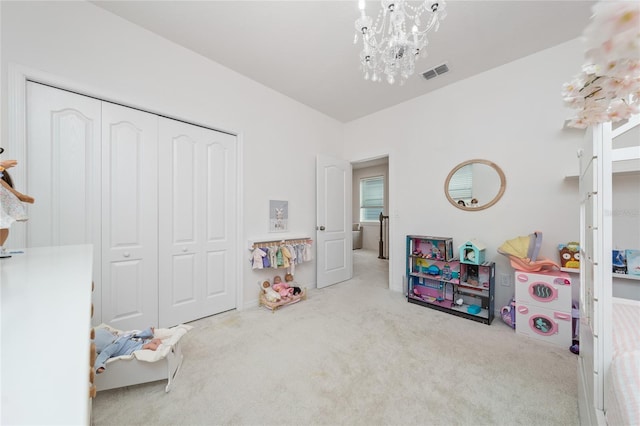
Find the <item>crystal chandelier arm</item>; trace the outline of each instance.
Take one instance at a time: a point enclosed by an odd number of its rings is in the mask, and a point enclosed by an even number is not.
[[[365,75],[365,79],[369,79],[369,72],[373,73],[371,77],[372,81],[380,81],[381,74],[386,74],[388,82],[392,84],[399,75],[401,85],[415,70],[415,59],[426,54],[424,49],[428,42],[426,35],[432,29],[438,30],[439,23],[446,16],[444,0],[424,0],[419,6],[412,6],[405,0],[381,0],[381,8],[378,12],[375,22],[365,12],[365,5],[364,0],[359,0],[360,16],[355,22],[356,35],[355,43],[362,34],[362,50],[360,54],[361,67]]]
[[[384,34],[384,29],[386,28],[387,24],[386,14],[386,9],[381,9],[378,13],[375,23],[373,24],[372,31],[375,34]],[[380,22],[382,22],[381,26]]]
[[[439,26],[439,22],[443,20],[446,15],[445,13],[440,14],[440,12],[435,12],[437,13],[430,14],[427,24],[421,31],[420,25],[416,25],[418,28],[418,34],[422,35],[425,34],[433,29],[437,32]]]

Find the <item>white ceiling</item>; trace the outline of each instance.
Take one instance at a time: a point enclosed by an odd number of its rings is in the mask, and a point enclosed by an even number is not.
[[[359,13],[357,0],[328,1],[92,1],[98,6],[223,65],[342,122],[347,122],[400,103],[447,85],[580,36],[590,17],[592,2],[574,0],[568,1],[465,1],[447,0],[448,15],[438,31],[429,36],[428,56],[417,63],[417,72],[403,86],[365,81],[359,67],[360,45],[354,45],[354,22]],[[419,74],[446,61],[451,72],[428,81]],[[376,1],[367,1],[368,14],[375,17],[380,3]]]

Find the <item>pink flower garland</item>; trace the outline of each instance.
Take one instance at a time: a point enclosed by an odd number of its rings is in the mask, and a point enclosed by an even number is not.
[[[617,122],[640,112],[640,4],[636,2],[622,1],[601,1],[593,7],[592,21],[582,33],[586,43],[585,56],[587,60],[581,73],[569,83],[564,84],[562,93],[565,103],[572,108],[580,109],[577,116],[572,118],[568,124],[569,127],[585,128],[590,125],[610,121]]]

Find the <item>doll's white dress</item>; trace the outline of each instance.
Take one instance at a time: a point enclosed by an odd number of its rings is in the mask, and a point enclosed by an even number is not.
[[[25,205],[17,198],[17,196],[7,189],[4,185],[0,185],[0,229],[10,228],[11,224],[16,221],[26,221],[28,218]]]

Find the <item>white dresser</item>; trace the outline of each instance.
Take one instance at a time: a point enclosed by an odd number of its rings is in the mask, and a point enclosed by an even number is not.
[[[13,425],[32,424],[63,425],[87,425],[90,421],[89,376],[91,313],[92,269],[93,256],[91,244],[70,246],[31,248],[10,258],[0,259],[1,336],[1,389],[2,403],[0,423]]]

